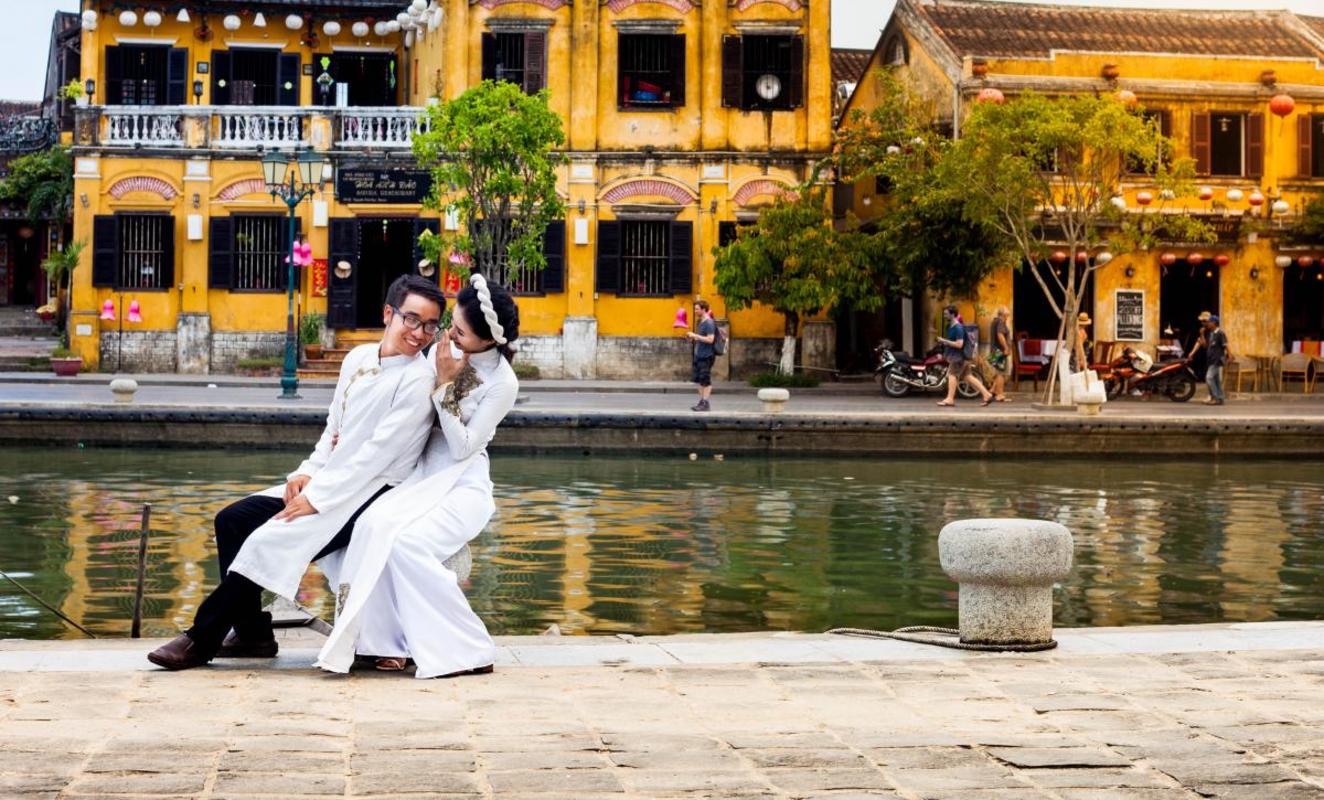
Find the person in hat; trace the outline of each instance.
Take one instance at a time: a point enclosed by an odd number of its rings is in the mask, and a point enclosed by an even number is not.
[[[1190,361],[1190,366],[1193,372],[1198,376],[1204,375],[1207,368],[1207,323],[1213,314],[1206,310],[1198,314],[1194,342],[1188,341],[1184,342],[1188,350],[1187,357]]]
[[[1087,356],[1090,350],[1089,331],[1092,321],[1088,313],[1083,311],[1078,314],[1077,321],[1075,349],[1073,353],[1076,371],[1088,369],[1089,363]]]
[[[1203,340],[1206,353],[1206,365],[1205,379],[1211,396],[1204,402],[1209,405],[1222,405],[1225,401],[1223,382],[1224,367],[1230,359],[1227,336],[1220,326],[1220,318],[1216,315],[1210,315],[1204,322],[1204,333]]]

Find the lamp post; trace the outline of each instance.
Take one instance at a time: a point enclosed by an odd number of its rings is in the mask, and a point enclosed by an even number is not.
[[[289,243],[287,297],[287,318],[284,366],[281,381],[281,399],[299,399],[297,372],[297,347],[294,316],[294,294],[296,282],[295,236],[296,226],[295,210],[302,201],[315,193],[321,185],[324,158],[312,149],[299,153],[294,161],[297,170],[289,169],[290,161],[284,154],[274,150],[263,157],[261,164],[265,183],[272,197],[285,202],[289,211]]]

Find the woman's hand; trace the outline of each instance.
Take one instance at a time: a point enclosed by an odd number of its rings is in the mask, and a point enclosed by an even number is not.
[[[300,494],[287,504],[284,509],[275,515],[274,519],[288,522],[300,517],[319,513],[304,494]]]
[[[436,385],[441,386],[454,381],[469,363],[469,353],[463,353],[462,358],[457,360],[452,356],[451,349],[450,329],[446,329],[442,333],[435,346]]]

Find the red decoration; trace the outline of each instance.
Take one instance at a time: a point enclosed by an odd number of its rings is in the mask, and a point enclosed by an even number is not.
[[[448,297],[453,297],[457,295],[461,288],[461,281],[458,273],[447,270],[444,272],[443,283],[443,293]]]
[[[1302,255],[1297,260],[1298,265],[1303,268],[1307,268],[1311,266],[1314,260],[1311,256]]]
[[[1255,189],[1247,198],[1249,204],[1254,207],[1261,206],[1265,201],[1265,196],[1259,191]]]
[[[1152,193],[1148,191],[1141,191],[1136,193],[1136,202],[1142,206],[1150,204],[1153,201],[1154,197]]]
[[[1053,252],[1049,259],[1054,263],[1061,264],[1068,260],[1068,254],[1064,251],[1059,250]]]
[[[1198,194],[1199,198],[1206,201],[1212,199],[1214,193],[1212,187],[1201,187]]]
[[[1186,259],[1187,263],[1193,266],[1196,266],[1200,264],[1204,261],[1204,255],[1198,252],[1192,252],[1187,255]]]
[[[1089,257],[1088,253],[1082,250],[1083,251],[1077,251],[1075,255],[1075,259],[1078,264],[1083,264],[1087,263]]]
[[[1295,107],[1295,99],[1286,93],[1281,93],[1272,97],[1269,104],[1270,109],[1272,113],[1280,117],[1284,117],[1291,113]]]
[[[974,100],[978,103],[991,103],[999,105],[1005,103],[1005,97],[1001,91],[993,87],[984,87],[978,94]]]
[[[1166,252],[1160,255],[1160,263],[1164,266],[1170,266],[1176,263],[1177,258],[1175,254],[1170,252]]]
[[[327,297],[328,291],[328,260],[323,258],[312,259],[311,280],[311,296],[316,297]]]
[[[1220,253],[1214,256],[1213,261],[1219,268],[1227,266],[1231,259],[1225,254]]]

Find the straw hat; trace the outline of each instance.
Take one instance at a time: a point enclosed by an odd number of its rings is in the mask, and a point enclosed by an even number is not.
[[[1077,322],[1079,326],[1087,326],[1092,325],[1092,321],[1088,313],[1084,312],[1080,312],[1078,316]]]
[[[1197,321],[1202,322],[1209,320],[1212,315],[1210,311],[1203,311],[1198,315]]]

